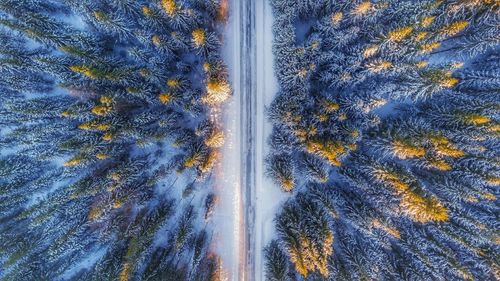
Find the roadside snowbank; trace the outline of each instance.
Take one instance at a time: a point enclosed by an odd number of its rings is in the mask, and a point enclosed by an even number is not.
[[[272,10],[269,1],[257,1],[256,6],[256,52],[257,92],[256,121],[257,125],[256,136],[256,190],[255,207],[256,211],[255,222],[255,235],[254,239],[255,245],[255,276],[254,280],[265,280],[265,273],[263,249],[273,238],[275,233],[274,224],[274,217],[279,208],[288,196],[265,175],[265,165],[264,160],[269,150],[267,140],[272,131],[272,125],[267,119],[266,110],[271,103],[279,88],[277,80],[275,76],[273,66],[274,60],[272,50],[273,34],[272,30],[273,20]]]

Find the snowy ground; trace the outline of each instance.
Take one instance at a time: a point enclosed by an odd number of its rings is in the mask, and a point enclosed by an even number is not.
[[[257,125],[256,136],[256,178],[255,187],[256,191],[255,206],[256,211],[255,218],[254,253],[255,277],[251,280],[265,280],[263,248],[270,242],[274,235],[274,224],[273,219],[280,206],[286,199],[287,195],[278,188],[265,174],[264,160],[269,150],[267,140],[272,130],[272,125],[268,121],[265,114],[265,110],[269,106],[278,90],[278,83],[274,74],[273,65],[274,60],[272,50],[272,40],[273,36],[272,31],[273,17],[271,8],[268,1],[257,1],[255,14],[256,18],[256,68],[257,83],[256,88],[256,98],[257,102],[256,111],[256,121]]]
[[[230,77],[234,92],[234,97],[222,111],[226,136],[226,143],[222,150],[222,160],[216,171],[216,190],[219,197],[219,204],[214,216],[215,236],[214,242],[216,251],[222,258],[223,266],[229,280],[264,280],[264,267],[263,248],[272,238],[274,234],[273,218],[280,204],[286,199],[286,195],[279,190],[265,175],[264,159],[268,149],[266,141],[273,127],[266,120],[265,109],[271,102],[278,88],[273,69],[272,42],[272,11],[267,0],[251,1],[232,0],[230,17],[226,30],[224,49],[225,58],[229,68]]]
[[[240,87],[240,35],[239,1],[235,1],[230,6],[231,10],[228,24],[226,26],[223,51],[225,61],[228,65],[231,84],[234,90],[234,95],[222,110],[222,117],[225,135],[225,143],[221,151],[221,160],[216,168],[215,185],[215,190],[218,197],[218,204],[213,219],[213,223],[215,227],[214,239],[213,239],[215,250],[221,257],[224,270],[229,280],[243,280],[241,273],[243,265],[241,257],[245,252],[245,237],[243,199],[241,180],[241,165],[242,161],[240,143],[241,129],[240,106],[241,102]]]

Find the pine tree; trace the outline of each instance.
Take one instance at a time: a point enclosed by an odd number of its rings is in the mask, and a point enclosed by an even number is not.
[[[498,185],[497,162],[498,140],[498,61],[498,18],[495,14],[500,7],[495,1],[339,1],[319,1],[273,0],[272,4],[275,17],[273,51],[280,90],[269,107],[269,118],[272,124],[270,160],[286,151],[288,177],[295,179],[292,197],[282,208],[276,219],[277,237],[269,246],[266,261],[269,279],[280,276],[284,267],[290,272],[286,278],[301,280],[423,280],[436,279],[477,280],[498,278],[498,248],[493,237]],[[326,240],[316,236],[329,231],[335,239],[327,253],[327,271],[322,269],[321,242]],[[268,161],[268,170],[276,170],[276,162]]]
[[[206,280],[207,270],[218,257],[209,257],[206,238],[197,243],[198,265],[191,265],[188,261],[193,254],[190,242],[202,232],[193,228],[194,223],[203,223],[202,215],[192,212],[190,216],[181,216],[182,210],[190,209],[190,204],[175,196],[178,183],[195,181],[199,184],[210,185],[209,177],[219,155],[218,150],[225,140],[221,129],[214,125],[209,131],[196,135],[196,128],[203,123],[220,121],[209,118],[210,110],[219,106],[232,95],[218,42],[219,22],[216,16],[220,2],[195,0],[146,2],[101,0],[95,1],[9,1],[0,2],[0,90],[0,175],[0,214],[1,246],[4,258],[0,260],[0,280],[45,280],[68,279],[103,280],[135,280],[153,278],[176,280]],[[175,225],[176,233],[166,233],[167,225]],[[210,188],[198,191],[205,194]]]

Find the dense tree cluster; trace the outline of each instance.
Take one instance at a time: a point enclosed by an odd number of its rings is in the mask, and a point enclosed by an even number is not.
[[[500,179],[499,151],[500,100],[498,95],[500,88],[499,25],[500,5],[499,1],[477,0],[376,1],[372,0],[343,1],[271,0],[275,15],[274,38],[275,67],[280,89],[268,111],[274,127],[270,140],[271,152],[268,158],[268,172],[282,189],[293,194],[276,217],[277,238],[265,249],[268,280],[498,280],[500,276],[499,213],[498,202]]]
[[[224,135],[212,110],[216,110],[231,94],[225,67],[220,56],[219,26],[225,19],[219,8],[219,0],[2,0],[0,6],[0,189],[0,280],[220,280],[220,259],[210,251],[211,231],[205,222],[209,217],[216,199],[210,194],[210,173],[218,158],[218,148],[224,143]],[[207,204],[206,214],[196,211],[193,206]]]

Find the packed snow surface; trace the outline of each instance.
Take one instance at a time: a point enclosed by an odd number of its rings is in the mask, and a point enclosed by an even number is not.
[[[215,184],[219,202],[214,218],[215,232],[215,249],[222,259],[223,267],[229,280],[265,280],[263,250],[273,237],[274,233],[273,217],[287,196],[265,176],[264,159],[269,150],[266,141],[273,127],[266,119],[266,108],[272,101],[275,94],[278,90],[278,84],[273,71],[272,36],[272,11],[268,1],[245,2],[234,0],[231,3],[231,11],[224,38],[224,52],[234,92],[232,99],[222,111],[226,141],[221,153],[223,159],[217,168]]]
[[[215,190],[218,200],[218,205],[213,218],[213,222],[215,226],[214,241],[215,249],[222,259],[222,265],[227,276],[228,280],[239,280],[240,268],[240,257],[242,253],[244,234],[242,224],[243,209],[241,185],[241,164],[240,137],[241,133],[240,120],[240,96],[239,92],[240,78],[240,69],[239,65],[240,55],[240,19],[238,9],[238,0],[231,4],[231,11],[225,32],[223,55],[229,69],[229,78],[234,91],[232,99],[226,104],[222,111],[222,117],[225,136],[225,143],[221,151],[221,161],[215,169]]]

